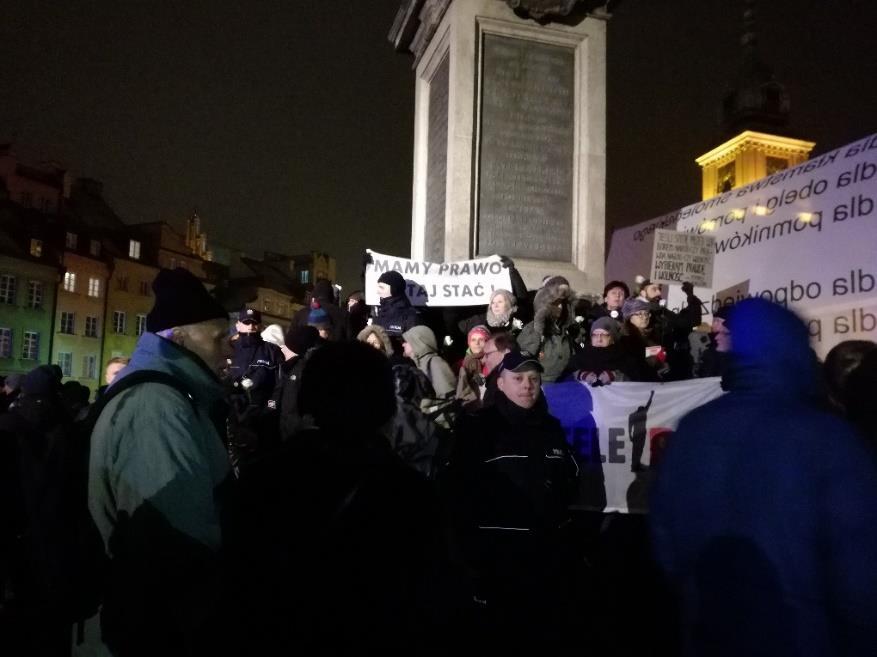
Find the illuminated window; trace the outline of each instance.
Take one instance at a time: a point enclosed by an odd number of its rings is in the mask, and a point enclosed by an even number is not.
[[[59,329],[60,333],[69,334],[73,334],[75,330],[75,313],[73,312],[62,311],[60,314],[60,327]]]
[[[17,281],[15,276],[8,274],[2,274],[0,277],[0,303],[11,305],[15,303]]]
[[[735,162],[733,161],[718,168],[717,173],[717,184],[716,193],[719,194],[729,191],[735,187]]]
[[[41,309],[43,302],[43,282],[32,280],[28,282],[28,292],[27,307],[33,309]]]
[[[135,240],[129,240],[129,257],[133,259],[140,259],[141,242]]]
[[[136,327],[136,334],[139,338],[146,330],[146,314],[138,314],[136,318],[137,322]]]
[[[90,240],[90,247],[89,251],[92,256],[99,257],[101,252],[101,244],[99,240]]]
[[[300,273],[300,283],[303,284],[307,284],[309,281],[309,270],[302,270]]]
[[[42,240],[32,238],[30,242],[30,254],[34,257],[38,258],[42,256],[42,252],[43,244]]]
[[[64,278],[63,289],[70,292],[75,292],[76,288],[76,272],[65,272]]]
[[[88,296],[96,298],[100,296],[100,282],[101,282],[99,278],[89,277]]]
[[[67,249],[76,249],[78,242],[78,237],[75,233],[67,232],[66,235],[65,245]]]
[[[783,158],[767,156],[766,159],[766,175],[770,175],[788,168],[788,159]]]
[[[39,333],[35,331],[25,331],[24,336],[22,352],[22,359],[27,360],[39,360]]]
[[[124,334],[126,331],[126,313],[121,311],[114,311],[113,316],[113,324],[114,332],[118,334]]]
[[[59,352],[58,355],[57,363],[61,369],[63,376],[68,377],[72,376],[72,353],[68,352]]]
[[[13,330],[10,328],[0,328],[0,358],[12,358],[13,338]]]
[[[88,379],[97,379],[97,359],[95,355],[87,355],[83,357],[83,364],[82,377]]]

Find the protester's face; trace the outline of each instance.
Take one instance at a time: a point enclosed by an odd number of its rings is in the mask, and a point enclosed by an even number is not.
[[[414,352],[411,344],[407,342],[403,342],[403,353],[405,357],[410,358],[414,358]]]
[[[496,294],[490,302],[490,306],[491,312],[498,317],[511,311],[507,298],[502,294]]]
[[[563,312],[564,303],[562,299],[558,299],[550,304],[548,308],[550,314],[552,318],[556,319],[560,318]]]
[[[238,333],[253,333],[259,331],[259,325],[251,320],[247,320],[243,321],[236,321],[236,329]]]
[[[488,340],[485,344],[483,352],[483,359],[482,361],[488,372],[493,371],[501,362],[505,354],[509,351],[508,349],[501,351],[497,350],[496,346],[493,340]]]
[[[597,329],[591,332],[591,342],[592,346],[600,348],[610,346],[614,342],[612,336],[609,332],[602,329]]]
[[[531,409],[538,401],[541,390],[541,376],[539,372],[535,371],[514,372],[504,371],[497,380],[498,389],[513,403],[524,409]]]
[[[111,363],[105,368],[104,378],[107,385],[112,384],[118,373],[120,371],[125,368],[125,364],[121,363]]]
[[[712,324],[712,332],[714,333],[716,344],[716,351],[722,353],[730,351],[732,346],[731,333],[725,325],[725,321],[720,318],[714,318]]]
[[[625,299],[625,295],[622,288],[617,287],[609,290],[604,298],[607,308],[611,310],[617,310],[621,308]]]
[[[348,310],[352,309],[357,303],[357,299],[353,297],[352,297],[347,300],[347,304]],[[381,285],[383,284],[378,284]]]
[[[651,301],[656,300],[661,298],[661,289],[660,285],[655,283],[651,283],[644,288],[642,294],[646,300]]]
[[[642,330],[648,327],[650,318],[650,311],[639,311],[630,316],[630,321],[632,325],[641,330]]]
[[[319,337],[325,340],[329,340],[330,338],[330,332],[329,328],[325,327],[320,327],[316,330],[318,330]]]
[[[384,347],[381,341],[375,333],[370,333],[366,338],[366,342],[373,347],[382,352],[384,352]]]
[[[484,351],[485,341],[485,336],[479,333],[471,334],[468,339],[468,343],[469,349],[471,353],[476,355],[480,354]]]
[[[387,283],[377,282],[377,290],[379,298],[389,298],[392,294],[390,285],[386,284]]]
[[[176,329],[173,337],[174,341],[196,354],[210,369],[218,373],[226,364],[226,360],[232,356],[231,346],[228,337],[228,328],[227,321],[222,319],[215,319],[204,322],[183,326]]]

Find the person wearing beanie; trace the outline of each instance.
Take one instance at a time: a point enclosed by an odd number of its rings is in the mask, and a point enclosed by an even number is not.
[[[378,279],[377,290],[380,301],[379,306],[375,308],[376,314],[372,322],[382,328],[395,341],[394,348],[401,351],[401,338],[404,333],[414,327],[423,324],[419,311],[412,306],[406,294],[406,282],[400,273],[396,271],[389,271],[381,274]]]
[[[281,350],[285,359],[280,366],[279,383],[274,395],[279,421],[280,440],[284,442],[289,440],[294,434],[311,425],[308,421],[300,415],[298,408],[298,396],[301,384],[301,376],[307,361],[312,354],[325,343],[318,330],[313,326],[292,327],[286,334]]]
[[[603,297],[603,303],[593,306],[588,313],[588,318],[591,323],[602,317],[610,317],[615,320],[622,321],[622,307],[626,299],[631,295],[627,284],[622,281],[614,280],[608,283],[604,286]]]
[[[332,322],[328,313],[321,307],[315,307],[309,312],[307,325],[316,328],[321,338],[328,340],[332,334]]]
[[[573,378],[593,386],[608,385],[616,381],[635,381],[643,379],[640,364],[620,343],[621,337],[621,324],[610,317],[600,317],[591,326],[590,343],[573,357],[570,368],[573,372]],[[644,359],[640,359],[642,366],[646,365]]]
[[[618,342],[620,348],[634,365],[634,372],[630,379],[636,381],[652,381],[665,380],[670,374],[667,355],[655,333],[652,311],[655,307],[642,297],[632,297],[625,301],[622,308],[623,323],[621,336]]]
[[[230,355],[228,314],[190,271],[161,269],[152,283],[155,303],[129,363],[108,388],[91,435],[88,486],[88,506],[112,563],[102,610],[102,638],[114,655],[176,654],[190,652],[211,638],[206,629],[218,610],[215,592],[221,572],[218,556],[223,543],[222,513],[230,470],[225,433],[224,396],[218,373]]]
[[[456,396],[465,406],[476,407],[482,399],[486,373],[484,369],[485,346],[492,336],[490,329],[485,326],[476,326],[469,331],[467,337],[468,348],[459,369]]]
[[[330,281],[324,278],[318,278],[314,284],[313,289],[307,294],[305,307],[297,311],[293,316],[290,327],[297,327],[309,325],[309,314],[316,309],[322,309],[329,317],[329,323],[330,328],[326,339],[333,341],[342,341],[350,339],[355,335],[349,331],[350,321],[348,311],[337,304],[335,288]]]

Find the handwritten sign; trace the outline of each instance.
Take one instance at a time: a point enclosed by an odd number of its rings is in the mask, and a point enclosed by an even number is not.
[[[715,255],[715,237],[678,232],[672,230],[656,229],[652,255],[651,282],[669,284],[679,284],[690,281],[695,287],[712,287],[713,263]]]

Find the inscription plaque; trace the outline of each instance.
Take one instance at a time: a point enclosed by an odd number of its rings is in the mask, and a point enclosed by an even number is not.
[[[424,238],[424,254],[427,261],[440,262],[444,260],[447,163],[448,107],[449,85],[449,60],[447,54],[437,68],[430,82],[429,91],[427,153],[426,206]]]
[[[575,62],[573,49],[496,35],[485,35],[483,44],[479,170],[477,253],[483,255],[497,253],[509,256],[570,262],[572,258],[572,228],[574,117],[574,84]]]

